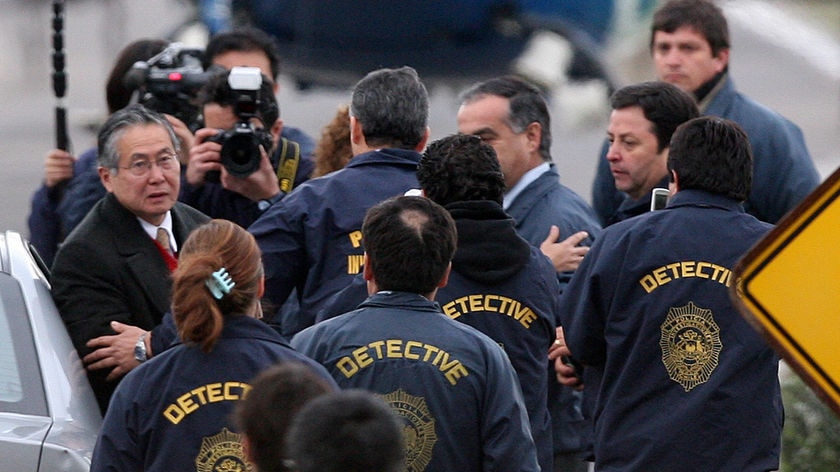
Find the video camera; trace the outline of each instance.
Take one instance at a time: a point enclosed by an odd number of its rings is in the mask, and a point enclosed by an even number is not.
[[[211,70],[205,71],[202,65],[203,50],[185,47],[180,43],[173,43],[149,60],[136,62],[124,77],[124,83],[127,88],[134,90],[137,98],[136,102],[142,104],[155,111],[174,116],[185,123],[193,133],[201,126],[201,110],[194,102],[199,90],[215,72]]]
[[[269,153],[273,142],[272,137],[268,129],[256,128],[251,124],[251,118],[260,118],[259,112],[260,100],[260,89],[262,85],[262,76],[259,68],[253,67],[232,67],[228,77],[228,83],[236,96],[234,111],[238,120],[232,129],[222,131],[207,140],[222,144],[221,154],[221,162],[230,175],[237,177],[246,177],[254,172],[259,168],[261,160],[260,146]]]

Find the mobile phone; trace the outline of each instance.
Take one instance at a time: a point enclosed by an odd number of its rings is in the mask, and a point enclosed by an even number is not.
[[[653,211],[662,209],[666,207],[668,200],[670,194],[669,189],[663,188],[655,188],[652,190],[651,203],[650,210]]]

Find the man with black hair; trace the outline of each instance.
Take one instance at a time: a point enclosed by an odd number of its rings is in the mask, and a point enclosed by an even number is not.
[[[808,151],[801,130],[792,122],[739,92],[736,88],[729,70],[730,48],[730,36],[726,19],[720,7],[710,0],[672,0],[663,4],[654,14],[651,28],[650,51],[658,79],[675,85],[692,94],[698,103],[701,114],[723,117],[737,122],[750,137],[754,158],[754,184],[745,204],[746,211],[763,221],[775,224],[786,213],[795,206],[819,184],[820,178]],[[609,166],[604,157],[604,148],[593,184],[593,204],[601,220],[606,223],[625,197],[614,185]]]
[[[224,71],[211,78],[199,92],[197,100],[202,109],[205,127],[196,131],[195,140],[189,151],[189,163],[184,174],[179,200],[203,212],[212,218],[228,219],[246,228],[252,223],[272,204],[288,193],[281,190],[277,170],[282,164],[276,151],[277,145],[292,146],[297,145],[280,137],[283,125],[270,80],[263,75],[260,88],[257,92],[255,112],[249,123],[254,131],[254,137],[271,145],[265,149],[261,143],[258,148],[259,156],[250,156],[246,159],[258,159],[259,166],[247,176],[231,175],[221,161],[222,144],[216,138],[227,130],[233,129],[241,118],[235,113],[242,93],[233,89],[229,83],[230,71]],[[217,175],[217,181],[210,181],[209,175]]]
[[[288,461],[295,472],[405,472],[405,451],[402,423],[394,411],[380,398],[370,392],[362,390],[344,390],[320,396],[305,405],[295,417],[289,429],[286,447]]]
[[[651,193],[654,188],[668,188],[667,159],[671,137],[677,126],[700,115],[692,96],[673,85],[663,82],[645,82],[626,86],[616,91],[610,99],[612,109],[607,130],[609,146],[606,156],[617,189],[622,191],[625,197],[614,214],[606,223],[608,225],[649,211],[651,206]]]
[[[203,65],[205,69],[209,69],[213,66],[220,66],[227,69],[237,66],[259,67],[262,73],[271,79],[272,90],[275,96],[279,93],[279,85],[278,81],[281,70],[281,59],[277,43],[274,38],[258,28],[248,27],[238,27],[232,30],[220,32],[212,36],[205,47]],[[299,144],[302,158],[295,179],[298,184],[308,179],[314,168],[314,162],[311,158],[315,144],[312,138],[298,128],[286,125],[281,132],[282,137]]]
[[[507,355],[497,343],[479,331],[444,315],[435,300],[438,290],[448,283],[457,237],[455,222],[444,208],[425,197],[399,196],[375,205],[367,212],[362,229],[365,236],[364,273],[370,296],[357,310],[319,323],[300,332],[292,340],[293,347],[324,365],[341,388],[362,388],[381,394],[403,418],[407,448],[406,471],[457,471],[540,471],[519,383]]]
[[[425,151],[418,168],[418,180],[425,196],[446,208],[454,219],[458,232],[458,243],[448,284],[439,290],[437,298],[447,316],[476,328],[503,347],[516,371],[529,417],[532,435],[536,445],[541,470],[552,471],[553,446],[547,396],[549,379],[546,375],[546,354],[555,338],[555,327],[559,321],[559,298],[561,286],[550,260],[517,233],[514,221],[501,207],[505,189],[504,177],[493,147],[473,135],[455,135],[431,143]]]
[[[351,144],[354,156],[345,168],[320,178],[307,181],[266,211],[249,229],[255,236],[263,252],[266,271],[266,297],[278,307],[285,303],[294,289],[297,293],[300,310],[282,310],[282,316],[267,315],[287,338],[313,324],[318,310],[330,296],[348,284],[361,270],[363,256],[361,225],[366,211],[378,202],[417,187],[416,168],[429,135],[428,121],[429,103],[427,91],[414,69],[403,67],[398,69],[382,69],[369,73],[357,83],[352,93],[350,112]]]
[[[307,403],[319,396],[335,391],[336,387],[329,380],[320,376],[309,366],[301,362],[287,361],[278,363],[260,372],[253,380],[247,396],[237,402],[234,412],[234,422],[242,436],[243,451],[248,461],[260,472],[287,472],[292,470],[287,464],[285,452],[289,427],[297,414]]]
[[[594,403],[594,458],[596,470],[690,470],[763,471],[778,470],[783,413],[778,373],[778,356],[733,305],[728,292],[735,263],[773,227],[744,212],[743,203],[752,188],[752,153],[746,133],[735,122],[715,117],[699,117],[682,124],[673,135],[667,166],[671,177],[671,198],[666,208],[614,224],[604,230],[574,276],[562,298],[566,346],[560,349],[583,364],[584,391]],[[566,384],[578,381],[569,376],[568,368],[557,362],[558,373]]]

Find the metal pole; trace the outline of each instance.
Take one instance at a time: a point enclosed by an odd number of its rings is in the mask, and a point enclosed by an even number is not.
[[[56,148],[68,151],[70,146],[67,128],[67,116],[66,109],[64,105],[64,98],[67,87],[67,76],[65,72],[65,60],[63,35],[64,21],[64,0],[54,0],[52,5],[53,9],[52,30],[53,28],[52,43],[53,48],[52,59],[53,68],[52,79],[53,88],[56,98],[55,116],[56,134]]]

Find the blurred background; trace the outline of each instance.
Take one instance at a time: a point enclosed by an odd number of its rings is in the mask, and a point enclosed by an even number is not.
[[[729,21],[733,44],[730,71],[740,91],[788,117],[802,128],[808,146],[823,179],[840,167],[840,0],[720,0]],[[47,0],[0,0],[0,101],[3,105],[0,124],[0,230],[16,230],[28,236],[26,223],[31,195],[41,183],[45,153],[55,146],[54,113],[56,103],[51,80],[52,3]],[[608,88],[653,78],[647,46],[650,14],[657,5],[657,0],[582,1],[561,1],[582,24],[565,24],[574,35],[576,25],[591,33],[595,41],[578,43],[605,77],[586,77],[587,73],[559,80],[550,87],[554,157],[564,183],[588,199],[608,113],[606,102]],[[176,39],[202,47],[206,32],[194,28],[197,16],[194,0],[69,0],[64,3],[64,44],[68,82],[64,105],[67,110],[72,147],[77,154],[95,144],[95,131],[106,115],[104,81],[118,51],[129,42],[143,37]],[[786,466],[783,470],[840,470],[840,428],[836,418],[813,399],[813,395],[794,379],[785,387],[789,400],[786,434]],[[300,128],[316,139],[338,105],[349,101],[348,87],[364,73],[342,68],[330,74],[315,75],[289,63],[280,82],[279,102],[284,123]],[[459,92],[470,83],[455,72],[421,68],[417,66],[430,88],[432,138],[439,138],[455,132]],[[483,63],[464,54],[462,67],[481,69]],[[455,2],[435,1],[450,17]],[[349,43],[341,57],[351,57],[356,43]],[[398,55],[383,66],[404,65]],[[489,74],[496,63],[483,60]]]
[[[802,128],[810,151],[823,178],[840,166],[840,0],[740,0],[721,2],[730,22],[733,45],[731,72],[740,90],[791,119]],[[0,159],[4,168],[0,175],[0,228],[25,232],[31,194],[41,182],[44,156],[54,145],[54,108],[56,104],[51,81],[51,2],[47,0],[0,0],[0,39],[4,46],[0,56],[0,103],[5,104],[0,123]],[[186,0],[66,0],[64,34],[68,81],[65,101],[73,148],[78,154],[94,144],[94,131],[105,115],[104,81],[118,51],[129,42],[142,37],[168,37],[201,43],[203,38],[184,27],[196,18],[194,2]],[[564,183],[589,200],[591,183],[608,113],[603,81],[564,81],[551,90],[554,144],[552,150]],[[658,2],[625,0],[615,3],[605,37],[595,47],[615,86],[653,78],[647,47],[649,15]],[[278,99],[285,123],[302,129],[316,139],[339,103],[349,101],[348,86],[298,88],[300,78],[283,75]],[[456,131],[457,96],[468,82],[435,77],[430,89],[432,97],[431,126],[434,139]],[[592,5],[604,5],[602,0],[592,0]]]

